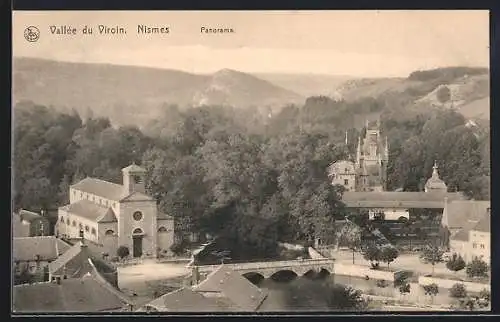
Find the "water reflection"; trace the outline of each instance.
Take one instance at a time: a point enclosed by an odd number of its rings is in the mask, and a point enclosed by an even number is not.
[[[358,290],[362,291],[363,294],[394,299],[412,303],[442,305],[449,306],[454,300],[449,297],[449,290],[445,289],[439,289],[439,293],[432,299],[424,293],[423,288],[416,283],[410,283],[410,293],[402,295],[399,291],[399,287],[395,287],[393,283],[386,282],[384,287],[383,283],[379,283],[374,279],[369,279],[347,276],[329,274],[323,273],[309,274],[289,280],[283,279],[269,278],[265,279],[252,277],[251,281],[255,284],[269,292],[268,298],[264,303],[261,310],[266,311],[291,311],[298,310],[303,311],[307,310],[314,311],[326,311],[330,310],[325,300],[321,290],[325,283],[333,283],[351,287]],[[290,299],[295,299],[294,304],[290,305]]]

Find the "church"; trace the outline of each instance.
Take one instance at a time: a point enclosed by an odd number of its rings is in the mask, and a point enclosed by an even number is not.
[[[156,201],[145,192],[145,178],[146,170],[135,164],[122,169],[123,177],[123,185],[88,177],[69,187],[69,197],[70,203],[58,209],[58,220],[56,226],[56,234],[66,238],[79,238],[83,233],[83,238],[90,241],[111,256],[116,256],[117,249],[121,246],[128,247],[131,256],[135,258],[148,257],[156,257],[160,253],[169,252],[174,240],[174,218],[158,211]]]
[[[328,173],[333,185],[341,185],[345,187],[346,191],[385,191],[387,178],[387,166],[389,158],[389,149],[387,141],[387,137],[382,138],[380,131],[380,125],[378,121],[370,123],[368,122],[363,130],[364,134],[358,138],[356,157],[354,161],[348,160],[340,160],[331,164],[328,169]]]

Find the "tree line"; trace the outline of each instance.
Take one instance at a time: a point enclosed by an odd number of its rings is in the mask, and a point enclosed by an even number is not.
[[[327,166],[332,162],[353,156],[358,135],[362,129],[354,127],[353,114],[361,114],[384,109],[387,102],[369,99],[353,102],[336,101],[325,97],[314,97],[307,100],[304,106],[288,106],[271,117],[260,114],[258,110],[242,111],[228,107],[212,106],[181,110],[174,106],[165,106],[165,115],[142,129],[132,126],[114,127],[109,119],[89,116],[84,119],[76,112],[64,114],[44,106],[23,103],[14,108],[14,206],[31,210],[54,209],[68,202],[68,187],[89,175],[121,184],[121,169],[134,161],[147,169],[146,189],[158,202],[160,210],[174,216],[181,227],[187,230],[203,232],[225,237],[255,256],[274,255],[277,241],[310,242],[315,238],[334,236],[334,221],[345,217],[347,211],[341,201],[342,187],[332,187],[326,173]],[[439,161],[441,176],[448,184],[477,198],[487,198],[489,182],[489,130],[479,131],[466,125],[466,120],[454,111],[442,111],[395,119],[382,116],[383,131],[389,136],[390,145],[389,184],[392,188],[403,187],[407,190],[420,190],[422,181],[428,178],[435,158]],[[349,139],[345,145],[346,130]]]

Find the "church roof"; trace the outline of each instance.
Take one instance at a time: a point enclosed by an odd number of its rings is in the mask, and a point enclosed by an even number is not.
[[[125,191],[123,185],[121,185],[90,177],[88,177],[71,186],[71,188],[84,192],[93,194],[110,200],[114,200],[118,201],[124,197]]]
[[[143,168],[139,166],[134,163],[135,164],[129,165],[129,166],[122,169],[123,172],[145,172],[147,171]]]
[[[158,212],[158,214],[157,219],[160,220],[174,220],[174,217],[168,215],[162,212]]]
[[[348,191],[343,193],[342,201],[347,207],[354,208],[445,208],[445,197],[449,200],[457,200],[465,198],[461,193],[444,193],[412,192],[399,192],[393,191],[371,192],[350,192]]]
[[[116,217],[113,211],[110,207],[106,207],[98,205],[90,201],[84,199],[74,203],[65,206],[60,208],[61,210],[66,211],[73,214],[96,222],[116,222]]]
[[[150,201],[154,200],[153,198],[143,193],[136,191],[135,191],[130,194],[120,199],[120,201]]]
[[[253,284],[240,274],[230,269],[223,265],[220,265],[218,269],[207,276],[206,279],[199,284],[193,287],[193,290],[197,292],[208,293],[218,293],[229,300],[242,309],[246,311],[256,311],[267,296],[268,294]]]
[[[433,167],[433,171],[432,175],[427,181],[425,185],[425,188],[429,190],[439,189],[440,190],[447,190],[447,187],[443,180],[440,179],[439,174],[437,170],[437,164],[435,163]]]
[[[42,261],[52,261],[57,259],[62,254],[70,248],[71,246],[54,236],[39,236],[35,237],[17,237],[13,238],[13,261],[35,261],[38,255]]]
[[[76,278],[62,279],[60,284],[53,282],[47,282],[35,284],[31,284],[17,285],[13,287],[13,312],[31,313],[44,312],[42,313],[71,312],[97,312],[114,311],[119,310],[129,304],[126,300],[124,296],[120,296],[110,285],[106,285],[95,276],[91,274],[87,274],[80,278]]]

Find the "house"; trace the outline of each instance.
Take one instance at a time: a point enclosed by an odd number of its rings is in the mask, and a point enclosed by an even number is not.
[[[60,207],[58,213],[59,217],[56,227],[56,234],[69,238],[79,238],[82,231],[85,239],[100,247],[102,253],[115,254],[120,245],[127,247],[134,258],[149,257],[156,257],[159,252],[167,253],[174,242],[174,222],[173,218],[158,211],[156,201],[150,196],[146,194],[144,182],[146,170],[134,164],[122,169],[123,176],[123,185],[88,177],[71,186],[69,190],[70,204]]]
[[[54,281],[32,284],[17,285],[13,287],[13,311],[16,313],[48,313],[79,312],[83,313],[94,312],[132,311],[133,307],[132,301],[125,295],[108,283],[94,271],[85,274],[81,277],[64,279],[59,278],[52,280]]]
[[[37,213],[22,209],[17,212],[13,213],[13,218],[12,223],[13,227],[13,237],[25,237],[42,236],[46,236],[50,235],[50,224],[47,218]]]
[[[206,312],[232,312],[236,311],[245,312],[253,312],[258,311],[263,302],[267,297],[267,293],[253,284],[240,274],[228,268],[224,265],[220,265],[215,271],[211,273],[200,283],[190,288],[183,288],[167,294],[147,304],[139,310],[144,311],[149,311],[166,312],[170,311],[185,312],[195,311]]]
[[[465,260],[470,260],[475,256],[482,255],[489,258],[490,246],[489,237],[490,201],[462,200],[447,201],[443,213],[441,224],[443,232],[443,246],[451,251],[462,255]]]
[[[328,169],[328,175],[331,181],[332,185],[340,185],[344,187],[348,191],[355,191],[356,183],[356,173],[355,166],[354,162],[346,160],[341,160],[331,164]]]
[[[12,246],[13,254],[13,269],[15,277],[25,271],[29,272],[33,277],[33,281],[41,281],[48,280],[48,265],[55,260],[61,255],[65,253],[71,246],[63,241],[53,236],[39,236],[35,237],[14,237]]]

